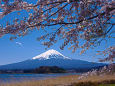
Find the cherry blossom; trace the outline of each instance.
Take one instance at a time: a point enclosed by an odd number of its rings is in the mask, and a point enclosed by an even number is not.
[[[114,30],[113,29],[115,24],[115,22],[111,22],[114,20],[115,8],[115,1],[113,0],[38,0],[36,3],[36,4],[26,2],[25,0],[15,0],[12,2],[9,1],[11,0],[1,0],[0,5],[1,9],[0,7],[1,12],[0,13],[0,17],[1,19],[5,17],[7,16],[5,15],[10,15],[11,13],[16,11],[20,11],[24,10],[24,11],[28,12],[28,17],[21,20],[19,19],[13,19],[14,22],[9,24],[6,23],[6,27],[1,24],[0,25],[0,37],[1,37],[7,34],[13,34],[14,36],[15,37],[11,37],[11,41],[14,38],[21,37],[27,35],[30,30],[36,29],[45,31],[49,32],[44,35],[40,37],[36,38],[39,40],[44,40],[43,46],[44,45],[48,47],[49,47],[56,43],[57,41],[62,39],[63,41],[62,46],[61,44],[60,49],[64,49],[64,47],[68,45],[73,52],[75,52],[77,48],[81,48],[82,49],[81,53],[83,53],[88,49],[91,47],[95,47],[97,44],[101,43],[102,39],[106,39],[107,38],[109,33]],[[47,39],[49,41],[47,41],[43,39]],[[111,55],[110,53],[110,57],[112,57]],[[52,31],[50,32],[47,31]],[[80,43],[83,42],[82,44]],[[54,29],[55,27],[55,31]]]

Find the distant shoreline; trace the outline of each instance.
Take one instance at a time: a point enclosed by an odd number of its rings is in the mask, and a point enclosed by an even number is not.
[[[1,74],[65,74],[70,73],[73,74],[71,73],[75,74],[73,73],[77,74],[81,74],[86,72],[67,72],[65,73],[0,73]]]

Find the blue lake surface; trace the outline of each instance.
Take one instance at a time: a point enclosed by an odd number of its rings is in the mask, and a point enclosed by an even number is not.
[[[61,76],[72,75],[80,75],[80,73],[58,73],[56,74],[0,74],[0,83],[14,82],[18,82],[26,80],[41,80],[49,78],[53,78]]]

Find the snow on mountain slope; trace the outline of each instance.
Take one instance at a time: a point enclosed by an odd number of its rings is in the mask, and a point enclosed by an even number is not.
[[[71,59],[67,57],[66,57],[57,51],[52,49],[50,50],[49,50],[39,55],[32,58],[32,59],[36,59],[43,60],[54,58],[67,59]]]

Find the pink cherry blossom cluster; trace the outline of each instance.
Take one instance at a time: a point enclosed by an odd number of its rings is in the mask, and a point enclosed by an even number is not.
[[[112,22],[114,18],[115,10],[115,1],[113,0],[38,0],[36,3],[36,4],[26,2],[22,0],[15,0],[12,2],[9,1],[11,0],[1,0],[0,3],[0,10],[1,10],[0,14],[0,18],[2,18],[6,16],[6,15],[10,15],[12,12],[19,11],[23,11],[21,10],[27,11],[29,16],[27,18],[19,19],[13,19],[14,22],[10,23],[10,24],[6,22],[6,24],[5,26],[1,24],[0,25],[0,37],[4,36],[6,34],[13,34],[14,36],[15,37],[11,37],[11,40],[28,34],[28,32],[33,30],[34,29],[43,30],[49,32],[39,38],[38,36],[38,40],[47,39],[47,41],[44,41],[43,45],[50,47],[52,45],[57,42],[57,41],[62,39],[63,41],[62,45],[60,47],[61,49],[65,49],[63,48],[68,45],[71,47],[68,49],[72,49],[74,53],[75,52],[77,48],[82,48],[81,54],[91,47],[96,46],[99,42],[100,44],[100,40],[105,38],[106,39],[109,32],[114,30],[113,29],[115,24],[115,22]]]
[[[106,58],[102,59],[100,59],[100,62],[110,61],[111,62],[115,61],[115,46],[112,46],[103,51],[98,51],[98,53],[96,54],[101,55],[99,54],[106,56]]]

